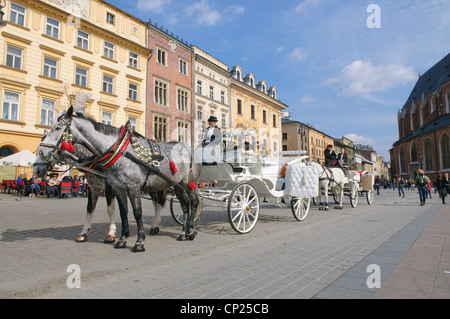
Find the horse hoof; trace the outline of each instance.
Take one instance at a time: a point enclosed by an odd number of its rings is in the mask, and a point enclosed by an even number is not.
[[[339,209],[340,210],[342,210],[344,208],[340,206]]]
[[[184,234],[180,234],[177,240],[180,241],[186,241],[187,239],[186,235],[183,233]]]
[[[324,208],[322,207],[317,208],[320,210],[324,210]]]
[[[194,240],[194,239],[197,234],[197,233],[198,232],[194,231],[188,235],[187,238],[190,240]]]
[[[152,235],[156,235],[158,234],[160,230],[159,227],[154,227],[156,228],[151,228],[150,230],[150,234]]]
[[[104,240],[104,243],[114,243],[115,241],[115,236],[113,235],[107,235]]]
[[[144,244],[135,244],[132,251],[135,252],[143,252],[145,251]]]
[[[119,249],[125,248],[127,247],[126,245],[126,241],[123,241],[119,240],[114,246],[114,248]]]
[[[329,209],[327,205],[324,209],[325,211],[329,211]]]
[[[87,235],[83,234],[85,235],[78,235],[76,239],[76,242],[86,242],[87,240]]]

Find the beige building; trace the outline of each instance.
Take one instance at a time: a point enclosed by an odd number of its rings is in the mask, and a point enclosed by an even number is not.
[[[147,48],[147,24],[102,0],[43,0],[14,0],[6,2],[4,21],[8,24],[0,29],[0,100],[2,107],[0,119],[0,158],[25,149],[32,151],[36,150],[44,131],[52,126],[58,113],[66,109],[73,101],[77,93],[86,92],[91,93],[92,99],[87,103],[85,111],[98,121],[115,126],[119,126],[130,120],[135,129],[143,135],[145,131],[146,83],[147,63],[152,51]]]

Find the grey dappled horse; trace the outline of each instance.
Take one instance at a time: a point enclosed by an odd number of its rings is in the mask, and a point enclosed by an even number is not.
[[[194,239],[196,234],[194,230],[194,217],[199,205],[198,193],[196,187],[201,169],[201,162],[192,160],[192,148],[182,143],[163,143],[159,145],[163,157],[160,161],[157,171],[148,169],[145,165],[141,165],[134,156],[134,151],[131,144],[121,151],[132,156],[121,156],[116,158],[113,165],[104,170],[106,181],[111,187],[115,194],[121,196],[128,196],[137,225],[138,233],[137,240],[133,248],[134,252],[144,251],[144,243],[145,237],[142,217],[141,192],[150,194],[155,193],[163,194],[159,198],[165,197],[169,188],[173,186],[175,194],[179,200],[183,211],[185,221],[179,240]],[[61,143],[65,133],[71,133],[73,145],[79,144],[86,148],[93,156],[96,162],[109,151],[112,145],[116,145],[121,134],[121,129],[99,123],[79,113],[74,114],[72,105],[65,114],[60,115],[51,130],[41,143],[38,155],[42,160],[49,162],[61,161],[60,154]],[[121,236],[115,246],[117,248],[126,248],[126,239],[129,235],[129,229],[127,213],[127,206],[121,211],[122,231]],[[141,135],[134,133],[132,134],[141,145],[148,145],[148,141]],[[175,174],[171,168],[170,161],[178,168]],[[161,176],[168,176],[168,179]]]

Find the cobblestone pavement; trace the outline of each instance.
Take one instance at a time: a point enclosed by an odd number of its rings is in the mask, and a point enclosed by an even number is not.
[[[167,206],[162,213],[161,232],[155,236],[148,235],[145,244],[146,251],[142,253],[131,253],[136,237],[136,225],[130,212],[131,235],[126,249],[114,249],[112,244],[102,243],[108,231],[108,219],[105,200],[100,197],[87,243],[76,243],[75,238],[82,228],[87,202],[85,198],[58,199],[24,198],[18,202],[12,195],[0,194],[0,298],[238,298],[370,298],[380,289],[367,287],[368,274],[364,261],[381,266],[382,281],[386,278],[434,215],[442,206],[436,195],[424,206],[419,206],[417,191],[407,191],[405,199],[392,190],[382,190],[371,206],[361,197],[357,208],[351,208],[348,198],[344,198],[344,209],[324,212],[313,206],[304,222],[294,221],[290,208],[280,209],[270,203],[264,203],[257,226],[249,234],[239,235],[233,231],[227,220],[225,209],[204,207],[204,212],[197,228],[198,234],[194,241],[180,242],[176,240],[181,229],[173,220]],[[81,272],[80,282],[81,288],[68,289],[67,282],[72,273],[67,267],[73,264],[78,265]],[[153,212],[152,201],[143,200],[144,218],[147,235]],[[408,233],[408,240],[391,241],[404,231]],[[117,212],[117,229],[120,230],[120,218]]]

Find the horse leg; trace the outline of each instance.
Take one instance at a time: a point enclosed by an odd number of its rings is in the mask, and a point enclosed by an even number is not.
[[[327,184],[324,188],[324,211],[328,211],[329,210],[328,205],[328,186]]]
[[[153,219],[152,218],[150,233],[151,235],[155,235],[159,233],[159,226],[161,222],[161,211],[164,207],[165,205],[167,192],[165,191],[161,191],[159,192],[150,194],[155,210],[155,215]]]
[[[99,190],[93,187],[91,187],[88,191],[88,197],[87,210],[86,214],[85,223],[81,231],[76,238],[76,242],[86,242],[87,240],[87,235],[91,228],[93,214],[94,214],[98,198],[99,198]]]
[[[127,244],[126,238],[128,238],[129,234],[128,213],[127,200],[127,196],[122,192],[116,194],[117,201],[118,201],[121,220],[121,235],[119,239],[115,245],[113,246],[116,248],[126,248],[126,242]]]
[[[128,194],[128,196],[130,200],[132,207],[137,226],[137,240],[134,246],[132,251],[135,252],[141,252],[145,251],[144,244],[145,239],[144,226],[142,216],[142,209],[141,200],[140,196],[133,193],[129,189]]]
[[[184,224],[182,228],[182,231],[178,238],[179,241],[183,241],[187,240],[186,234],[188,233],[189,215],[189,199],[185,190],[181,188],[177,187],[175,187],[175,193],[180,203],[181,208],[183,212],[184,220]]]
[[[190,213],[188,225],[187,234],[189,240],[194,240],[194,239],[197,234],[197,233],[194,229],[194,224],[198,206],[199,206],[199,199],[196,193],[196,191],[191,191],[190,198]]]
[[[107,203],[107,212],[110,220],[110,224],[108,233],[104,240],[105,243],[111,243],[115,242],[116,235],[115,234],[116,230],[115,219],[114,221],[115,211],[115,195],[110,185],[106,183],[105,186],[105,195]]]

